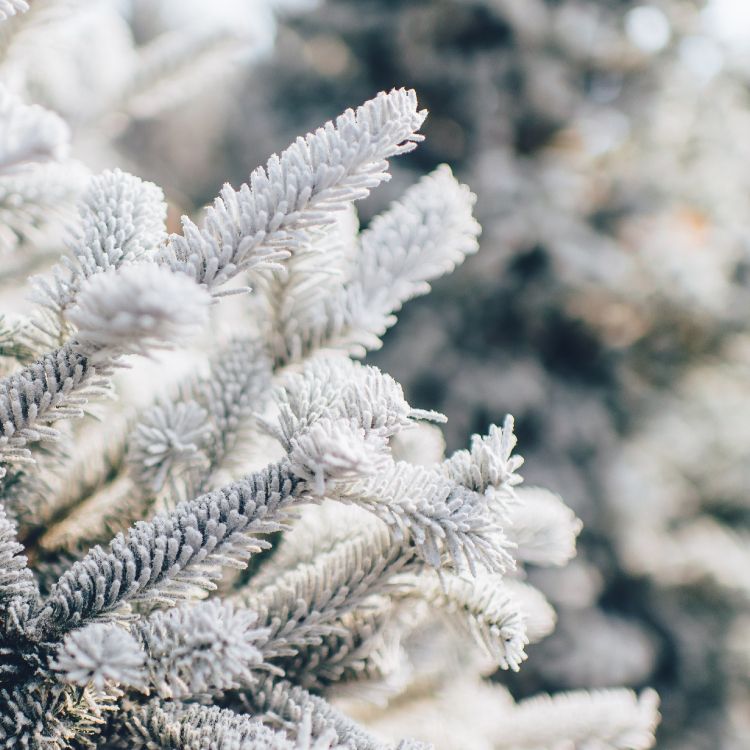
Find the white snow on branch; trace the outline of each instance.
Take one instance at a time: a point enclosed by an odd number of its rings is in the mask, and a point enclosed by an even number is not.
[[[70,131],[62,119],[56,114],[37,105],[29,105],[24,103],[16,96],[0,85],[0,174],[17,169],[31,162],[59,161],[66,157],[69,151]],[[0,19],[2,19],[4,0],[0,0]]]
[[[209,437],[211,427],[207,420],[208,412],[193,400],[176,402],[164,401],[148,410],[134,430],[128,455],[133,477],[141,487],[150,492],[159,492],[169,477],[206,462],[207,458],[202,449]]]
[[[519,502],[510,507],[508,535],[517,545],[515,556],[521,561],[535,565],[562,566],[572,559],[576,552],[576,539],[582,528],[582,523],[557,495],[542,488],[521,488],[517,490]]]
[[[201,228],[183,216],[183,235],[172,235],[160,256],[162,262],[187,273],[212,291],[242,271],[257,266],[277,263],[305,244],[310,233],[334,222],[334,212],[344,209],[348,203],[364,198],[372,188],[388,178],[388,158],[411,151],[422,137],[416,133],[427,114],[418,110],[415,92],[400,89],[380,94],[355,110],[349,110],[304,138],[300,138],[280,155],[271,157],[266,166],[256,169],[238,191],[226,184],[208,212]]]
[[[150,259],[165,236],[166,207],[162,190],[152,183],[143,181],[132,175],[117,169],[103,172],[92,178],[79,207],[79,223],[69,241],[73,257],[63,256],[60,264],[54,268],[50,279],[40,276],[33,279],[35,301],[52,314],[53,323],[45,320],[38,325],[42,330],[53,329],[49,333],[56,334],[55,327],[60,325],[59,318],[74,301],[84,281],[96,274],[122,265],[127,262]]]
[[[51,666],[56,671],[62,673],[64,681],[83,687],[90,683],[99,690],[104,689],[108,682],[125,686],[143,686],[145,681],[145,673],[144,666],[146,655],[137,642],[130,634],[117,625],[100,623],[94,623],[84,628],[68,633],[58,651],[56,657]]]
[[[136,264],[94,275],[82,286],[76,305],[67,312],[67,320],[77,327],[76,341],[83,351],[110,356],[114,353],[136,353],[145,354],[152,348],[170,348],[184,340],[207,321],[210,296],[186,276],[154,264]]]

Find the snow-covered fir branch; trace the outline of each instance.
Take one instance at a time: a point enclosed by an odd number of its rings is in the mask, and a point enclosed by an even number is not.
[[[443,422],[443,415],[409,405],[399,384],[384,372],[349,359],[377,346],[401,306],[477,249],[474,197],[444,166],[422,180],[360,234],[352,204],[388,178],[388,159],[414,149],[424,117],[414,92],[396,88],[329,122],[256,170],[238,191],[226,185],[200,224],[184,216],[181,235],[166,235],[162,190],[116,169],[93,178],[83,196],[66,259],[36,281],[31,345],[40,348],[36,362],[16,362],[0,383],[1,458],[9,470],[0,490],[0,743],[18,748],[267,748],[297,750],[427,750],[421,739],[386,740],[330,703],[338,688],[397,694],[421,671],[410,644],[431,626],[466,653],[466,667],[521,668],[528,647],[551,632],[555,615],[545,597],[524,579],[526,565],[563,565],[572,557],[580,523],[559,498],[542,490],[522,491],[512,417],[450,456],[409,457],[402,441],[424,422]],[[503,715],[518,718],[518,747],[533,747],[540,735],[533,714],[562,739],[639,750],[652,745],[657,706],[647,692],[633,713],[630,698],[590,695],[525,702]],[[112,442],[85,439],[85,427],[52,425],[64,417],[81,417],[87,397],[113,388],[110,377],[135,355],[205,343],[206,331],[216,319],[230,331],[211,345],[208,367],[193,352],[187,374],[170,384],[163,373],[126,428],[102,418]],[[222,319],[224,283],[257,288],[231,326]],[[247,435],[266,453],[230,481],[217,481],[248,448]],[[76,483],[63,480],[87,462],[75,450],[97,453]],[[579,717],[566,729],[558,707],[571,704]],[[54,439],[65,448],[50,461],[41,442]]]
[[[274,264],[288,257],[296,248],[305,246],[305,237],[330,224],[337,211],[343,210],[348,203],[366,197],[370,190],[388,178],[387,159],[411,151],[422,137],[417,132],[426,115],[418,110],[415,93],[401,89],[379,95],[356,110],[349,110],[307,137],[299,139],[279,156],[272,156],[265,168],[259,167],[238,191],[227,184],[207,213],[201,229],[186,216],[182,221],[182,235],[171,235],[159,259],[174,269],[184,271],[211,290],[245,270],[262,265]]]

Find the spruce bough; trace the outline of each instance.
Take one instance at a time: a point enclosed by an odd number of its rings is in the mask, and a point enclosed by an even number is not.
[[[424,117],[413,90],[385,92],[294,143],[237,190],[226,185],[200,224],[184,216],[181,235],[166,235],[164,197],[157,187],[117,170],[92,178],[69,242],[71,254],[35,284],[37,308],[19,329],[18,362],[0,382],[0,458],[4,471],[0,509],[0,739],[5,746],[24,748],[345,748],[363,750],[393,747],[347,717],[325,699],[336,686],[388,684],[408,636],[438,612],[461,640],[499,668],[519,670],[529,644],[551,631],[555,617],[541,594],[523,581],[524,564],[564,565],[573,555],[580,522],[551,492],[521,490],[512,418],[446,459],[404,449],[404,435],[428,434],[443,416],[408,405],[400,386],[386,374],[351,360],[376,347],[402,305],[477,250],[479,227],[472,214],[474,196],[442,165],[360,233],[352,204],[389,177],[387,160],[415,148]],[[56,496],[47,456],[57,455],[54,472],[65,475],[79,432],[57,421],[82,415],[87,401],[113,388],[112,377],[136,355],[183,345],[199,334],[227,294],[246,293],[250,336],[241,321],[214,353],[205,369],[185,377],[172,394],[140,409],[107,460],[94,461],[90,481]],[[604,698],[590,695],[592,722],[576,726],[576,740],[610,742],[606,747],[649,747],[657,708],[625,691],[605,696],[634,726],[638,744],[612,743],[595,709]],[[264,464],[230,481],[221,480],[252,444],[273,445]],[[417,740],[401,739],[400,750],[425,747]]]

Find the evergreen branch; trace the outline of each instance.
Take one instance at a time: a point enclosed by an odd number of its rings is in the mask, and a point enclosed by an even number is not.
[[[252,670],[260,666],[264,656],[261,649],[268,636],[267,629],[258,627],[259,618],[257,613],[244,607],[237,607],[231,602],[209,601],[178,607],[165,612],[156,612],[136,626],[136,632],[147,654],[148,683],[164,698],[188,698],[251,685],[256,680]]]
[[[529,644],[534,644],[545,638],[553,632],[557,619],[555,611],[542,593],[531,585],[513,578],[509,577],[503,580],[503,585],[517,606],[525,627],[526,635]]]
[[[320,640],[301,649],[295,656],[284,659],[281,664],[286,678],[310,691],[321,693],[334,685],[388,680],[404,666],[405,655],[401,646],[402,631],[395,611],[395,605],[389,598],[377,596],[368,600],[364,606],[343,614]]]
[[[24,169],[0,175],[0,250],[11,251],[21,248],[34,254],[29,260],[29,267],[35,267],[41,262],[46,262],[44,254],[59,253],[58,237],[65,223],[75,215],[75,204],[88,179],[88,173],[82,165],[72,160],[61,163],[51,162],[29,164]],[[6,270],[3,281],[7,282],[15,275]]]
[[[540,488],[522,488],[517,491],[519,502],[509,508],[508,536],[516,545],[515,557],[520,561],[533,565],[562,566],[575,556],[576,548],[576,539],[582,527],[581,522],[556,494]]]
[[[405,302],[430,290],[429,282],[451,271],[468,255],[476,252],[479,226],[472,214],[475,197],[467,188],[456,181],[448,167],[443,165],[408,190],[389,210],[375,218],[357,241],[351,221],[336,224],[311,251],[292,261],[278,274],[284,277],[284,283],[264,283],[264,290],[275,319],[270,334],[276,360],[282,364],[302,359],[318,348],[338,348],[360,358],[369,349],[381,348],[380,337],[396,322],[395,314]]]
[[[360,244],[358,238],[358,220],[354,205],[350,204],[347,209],[336,213],[334,223],[320,230],[320,236],[312,237],[308,247],[298,249],[281,267],[256,273],[253,277],[258,293],[253,300],[261,306],[262,317],[265,322],[264,337],[268,342],[277,367],[304,359],[327,340],[329,328],[347,324],[345,320],[335,316],[346,312],[332,304],[339,299],[360,253]]]
[[[146,354],[152,348],[174,348],[207,322],[210,297],[187,277],[152,263],[143,263],[110,270],[95,274],[82,285],[74,306],[67,311],[66,318],[77,327],[75,338],[77,347],[98,359],[102,356],[111,359],[113,354]]]
[[[280,528],[287,510],[305,491],[304,484],[292,476],[284,463],[250,475],[246,479],[179,505],[171,514],[159,515],[151,521],[136,523],[126,535],[119,534],[110,544],[108,552],[97,546],[62,576],[53,589],[35,623],[40,632],[52,635],[80,625],[94,618],[110,614],[130,601],[145,601],[171,603],[194,594],[196,590],[216,588],[213,580],[220,576],[222,566],[242,567],[241,561],[268,545],[250,535],[270,533]]]
[[[89,684],[101,691],[109,684],[124,687],[139,687],[145,684],[144,664],[146,657],[136,640],[124,630],[116,625],[99,623],[93,623],[82,629],[73,631],[66,636],[54,659],[50,664],[51,669],[61,674],[65,682],[83,687]]]
[[[295,686],[287,681],[269,677],[251,693],[243,693],[240,700],[243,706],[251,713],[263,715],[265,721],[285,728],[290,735],[294,736],[298,732],[306,714],[312,715],[312,734],[318,736],[331,731],[335,732],[338,742],[352,750],[429,750],[428,746],[408,741],[402,741],[396,749],[376,739],[321,698],[313,695],[299,686]]]
[[[18,685],[8,688],[0,688],[0,741],[8,747],[18,746],[32,748],[36,742],[40,747],[63,748],[74,735],[72,728],[59,718],[65,703],[65,692],[58,687],[51,689],[48,685],[38,683]]]
[[[443,165],[410,188],[385,212],[376,217],[360,237],[360,250],[352,267],[353,273],[337,301],[326,300],[327,310],[317,314],[326,325],[317,333],[314,328],[308,335],[312,341],[306,346],[331,346],[344,349],[354,356],[361,357],[370,349],[379,349],[382,345],[380,338],[396,321],[395,315],[407,301],[430,292],[429,282],[451,271],[469,255],[478,251],[477,237],[481,229],[471,213],[476,197],[454,178],[449,167]]]
[[[517,441],[513,431],[514,425],[513,417],[507,415],[502,428],[492,425],[486,436],[472,435],[470,450],[459,450],[443,463],[443,471],[454,481],[474,491],[485,493],[488,489],[496,496],[511,499],[515,497],[514,488],[523,481],[516,471],[523,463],[523,458],[512,453]]]
[[[46,229],[67,216],[83,184],[85,171],[81,165],[67,159],[70,145],[70,131],[58,115],[37,105],[27,105],[0,85],[0,248],[13,249],[22,244],[43,245],[47,242]],[[3,8],[11,7],[17,0],[0,0],[0,21],[3,17]]]
[[[63,317],[66,311],[76,300],[82,284],[94,275],[133,261],[150,259],[164,238],[166,209],[161,189],[155,185],[118,170],[104,172],[92,178],[79,207],[79,224],[69,241],[73,257],[63,256],[61,263],[55,267],[49,280],[40,276],[32,280],[35,290],[34,298],[47,313],[37,324],[43,334],[58,339],[66,335]]]
[[[353,503],[372,512],[386,522],[401,539],[408,538],[428,565],[440,568],[444,549],[459,570],[466,564],[473,572],[478,562],[493,570],[502,570],[513,564],[503,547],[505,543],[499,522],[503,497],[512,495],[512,487],[521,480],[514,472],[521,459],[509,455],[515,442],[511,421],[484,440],[477,439],[475,455],[466,452],[444,466],[423,467],[390,460],[384,441],[412,424],[412,419],[434,415],[410,408],[399,385],[375,368],[363,367],[343,359],[311,361],[300,374],[288,378],[286,389],[276,395],[279,408],[278,424],[267,427],[289,454],[293,472],[333,499]],[[451,469],[460,458],[465,472],[480,472],[481,490],[491,488],[491,493],[481,495],[456,480],[471,482],[473,477]]]
[[[373,513],[387,523],[396,537],[413,544],[420,557],[434,569],[444,566],[444,555],[448,556],[453,566],[459,572],[467,568],[475,575],[478,564],[498,573],[513,565],[500,521],[502,516],[492,500],[446,480],[439,468],[417,466],[403,462],[391,462],[388,468],[369,478],[359,478],[349,483],[339,482],[330,496],[340,501],[353,503]]]
[[[5,315],[0,314],[0,357],[7,357],[15,359],[19,361],[24,361],[33,358],[33,352],[22,339],[22,332],[25,324],[18,322],[7,322]]]
[[[502,734],[498,733],[496,746],[505,750],[543,750],[563,740],[577,747],[594,746],[610,750],[646,750],[653,747],[655,727],[658,721],[658,698],[654,690],[644,690],[639,697],[633,691],[622,689],[592,691],[576,691],[549,696],[541,695],[519,702],[508,714],[503,724]]]
[[[244,605],[259,614],[258,625],[267,628],[268,634],[261,648],[265,661],[273,662],[293,656],[305,647],[319,645],[331,634],[341,632],[340,619],[348,612],[360,607],[373,596],[387,592],[396,585],[393,580],[398,575],[415,567],[413,553],[394,543],[386,528],[380,523],[371,523],[355,531],[351,529],[352,537],[342,542],[329,552],[318,555],[309,562],[300,564],[257,592],[241,592],[240,597]]]
[[[211,291],[246,269],[279,262],[305,243],[305,236],[333,222],[333,212],[343,209],[348,203],[365,197],[371,189],[387,178],[387,158],[411,151],[420,137],[416,133],[426,114],[418,111],[415,92],[401,89],[380,94],[354,111],[349,110],[313,133],[299,139],[279,156],[271,157],[265,168],[259,167],[237,192],[227,184],[207,213],[201,229],[185,216],[182,220],[183,236],[171,234],[168,244],[160,254],[160,261],[188,274]]]
[[[400,385],[388,375],[373,367],[366,367],[342,358],[314,359],[306,364],[301,373],[287,376],[283,389],[276,390],[275,399],[280,414],[275,424],[264,422],[264,427],[289,452],[292,448],[292,440],[323,417],[331,421],[340,420],[353,424],[363,431],[363,437],[387,439],[413,424],[413,420],[441,417],[432,413],[414,409],[406,402]]]
[[[18,372],[0,380],[0,457],[5,461],[30,461],[30,453],[24,446],[30,441],[57,439],[57,432],[43,424],[59,419],[82,416],[82,408],[88,396],[108,393],[109,382],[106,377],[108,371],[98,372],[86,356],[72,343],[44,355],[40,359]]]
[[[137,485],[146,493],[159,492],[168,479],[198,469],[206,462],[203,450],[211,428],[207,423],[207,412],[193,400],[174,402],[166,400],[150,407],[133,430],[128,455],[131,474]]]
[[[128,353],[144,353],[147,347],[170,346],[206,319],[208,296],[189,279],[173,274],[166,269],[150,264],[96,274],[83,285],[75,307],[68,312],[69,319],[80,327],[76,339],[57,350],[47,353],[35,363],[0,381],[0,455],[7,461],[30,461],[30,454],[24,446],[29,441],[57,439],[57,432],[43,424],[65,417],[80,416],[87,397],[108,392],[109,383],[106,378],[120,355]]]
[[[15,524],[8,518],[4,507],[0,503],[0,634],[10,628],[17,629],[19,625],[17,619],[23,616],[20,608],[29,607],[35,604],[39,594],[37,585],[32,572],[27,566],[26,557],[21,554],[25,548],[17,541]]]
[[[471,580],[447,574],[441,577],[425,575],[419,577],[413,583],[414,590],[432,605],[445,610],[456,624],[484,649],[500,668],[518,671],[520,665],[527,657],[524,648],[529,641],[522,615],[517,604],[499,576],[482,574]]]
[[[235,337],[214,359],[209,376],[188,390],[209,414],[210,430],[207,451],[209,461],[201,487],[204,491],[211,477],[231,456],[241,442],[243,435],[254,423],[253,415],[261,410],[266,402],[270,388],[272,374],[271,363],[262,340],[246,337]]]
[[[67,126],[58,115],[38,105],[27,105],[9,91],[4,86],[0,86],[0,174],[14,171],[28,164],[49,161],[60,161],[67,156],[69,148],[70,132]],[[1,0],[0,5],[0,21],[9,7],[8,0]],[[18,1],[11,0],[11,5]]]
[[[297,750],[294,745],[283,733],[274,731],[255,718],[216,707],[182,703],[155,698],[142,705],[134,705],[118,722],[115,736],[119,741],[117,746],[133,750],[149,750],[155,747],[165,750],[205,750],[209,747],[249,750]]]
[[[271,380],[271,364],[262,341],[255,338],[235,337],[212,358],[211,369],[207,377],[193,378],[181,386],[179,399],[161,401],[145,409],[132,433],[128,456],[132,477],[145,493],[159,492],[169,480],[182,479],[187,493],[194,494],[207,491],[215,474],[231,456],[254,423],[253,413],[261,409],[267,398]]]

